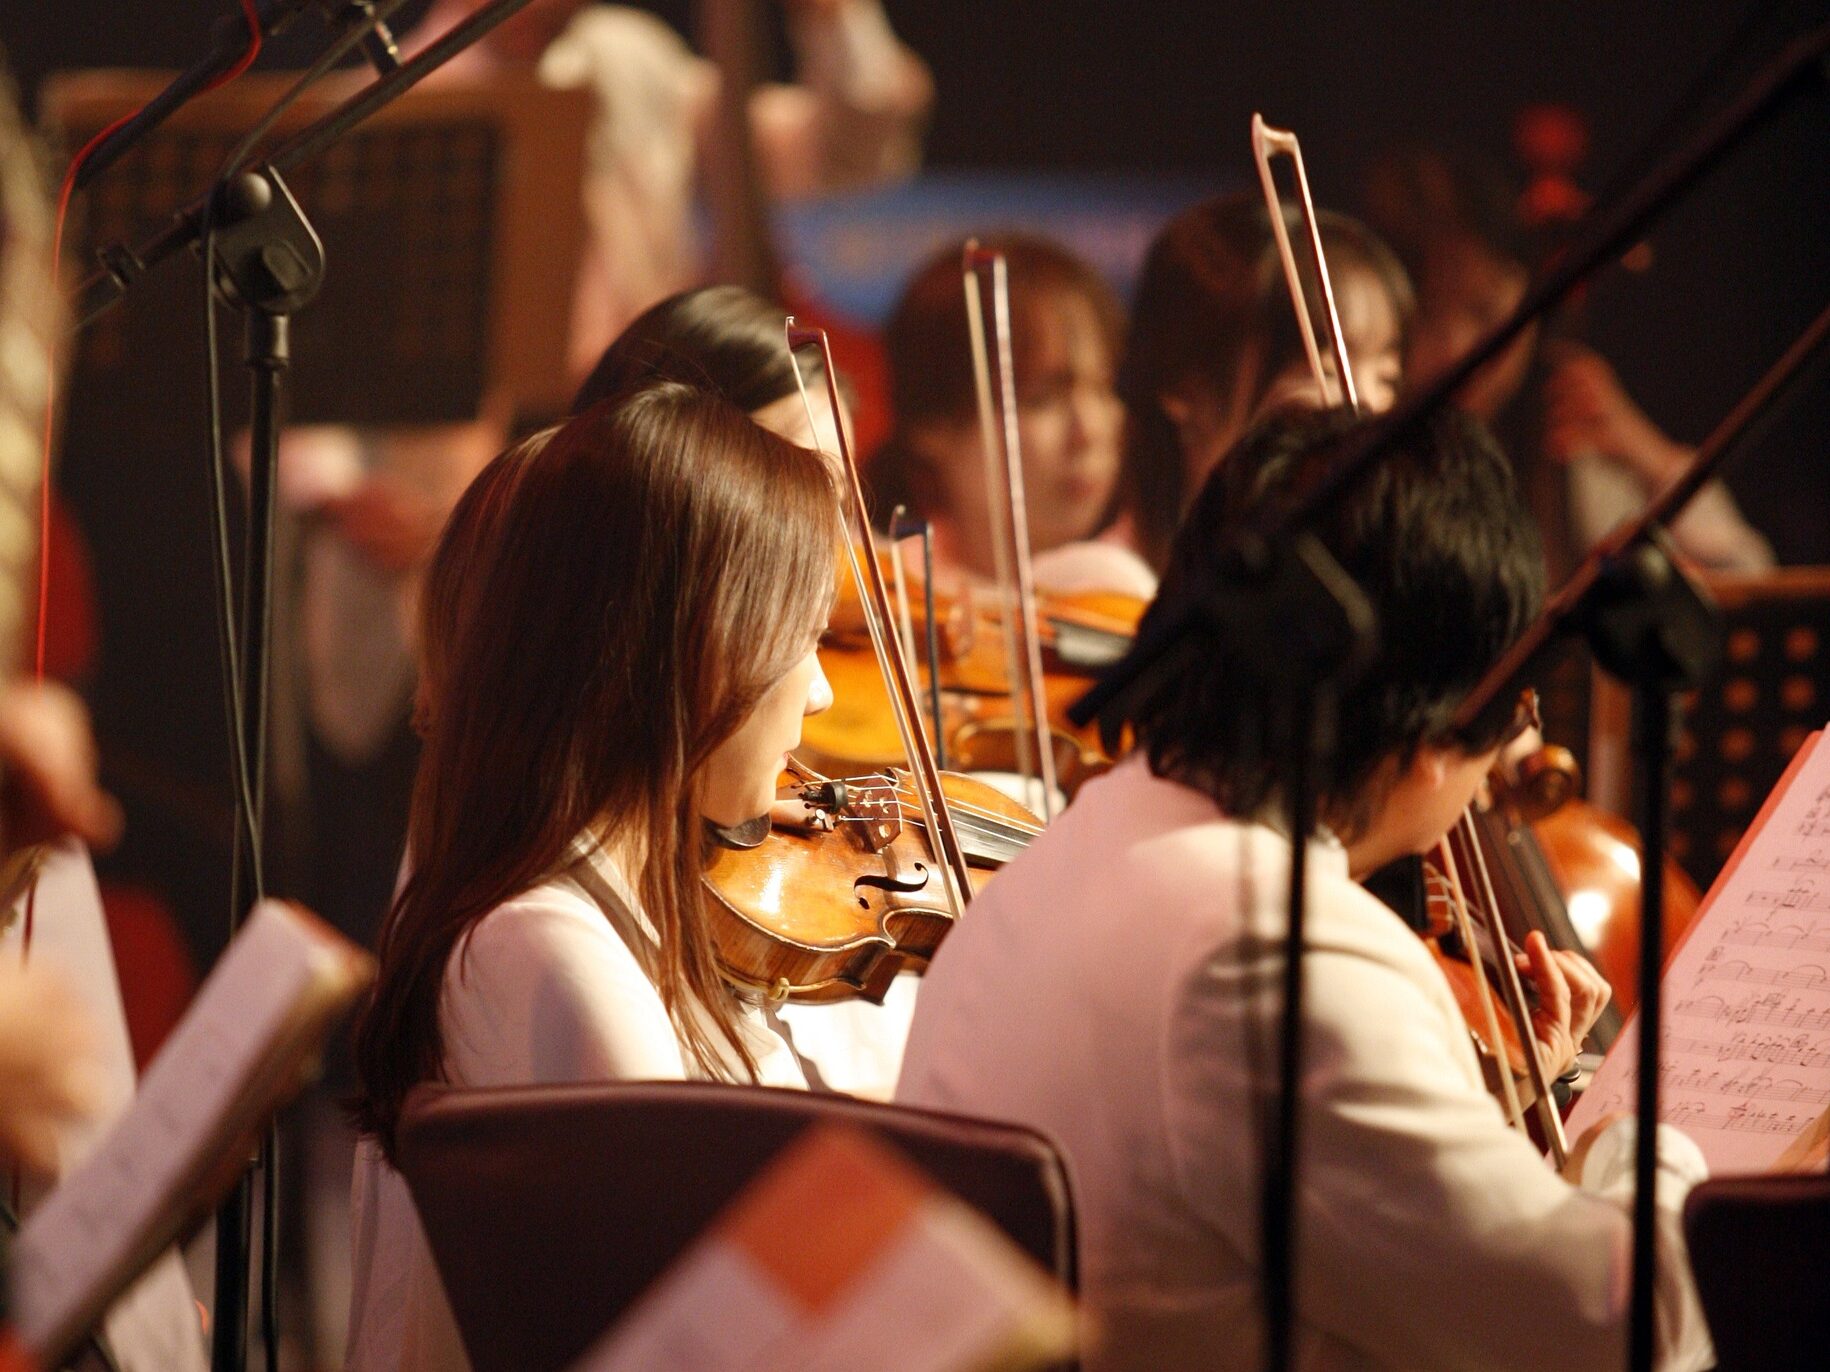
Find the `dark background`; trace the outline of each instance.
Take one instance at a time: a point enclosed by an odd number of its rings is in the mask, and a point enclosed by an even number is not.
[[[1566,103],[1587,118],[1594,145],[1581,177],[1595,191],[1625,173],[1700,71],[1732,44],[1733,58],[1702,104],[1713,109],[1788,39],[1830,15],[1822,0],[1676,6],[1651,0],[1542,0],[1529,4],[1273,3],[1198,4],[1168,0],[887,0],[897,30],[932,66],[940,91],[928,146],[931,167],[1188,172],[1240,180],[1249,174],[1247,123],[1253,109],[1301,134],[1318,201],[1352,209],[1367,159],[1401,140],[1447,144],[1506,159],[1513,112],[1530,102]],[[191,397],[116,395],[89,400],[116,430],[142,416],[132,444],[85,442],[81,395],[75,396],[62,480],[95,544],[107,655],[92,696],[105,739],[126,733],[163,792],[120,862],[165,878],[225,836],[222,733],[206,590],[201,366]],[[1653,418],[1676,437],[1697,440],[1830,297],[1830,100],[1821,91],[1795,103],[1654,230],[1652,270],[1613,276],[1596,294],[1591,335]],[[180,66],[205,48],[210,23],[232,5],[59,0],[7,6],[0,37],[28,99],[46,71],[79,66]],[[1788,562],[1830,562],[1830,378],[1819,373],[1728,475],[1745,511]],[[148,299],[191,301],[186,265]],[[321,41],[303,28],[270,61],[296,60]],[[690,5],[673,0],[654,8],[689,29]]]
[[[1537,0],[1530,4],[1421,5],[1359,0],[1294,5],[1273,0],[1201,5],[1182,0],[887,0],[897,31],[930,62],[940,88],[928,156],[935,167],[1247,172],[1246,124],[1253,109],[1301,133],[1319,200],[1351,207],[1366,159],[1400,139],[1449,143],[1503,158],[1512,113],[1526,102],[1564,102],[1588,117],[1594,145],[1584,179],[1595,190],[1623,171],[1699,71],[1737,35],[1741,54],[1711,98],[1711,106],[1788,38],[1830,15],[1823,0],[1676,6],[1654,0]],[[1795,103],[1656,230],[1654,270],[1611,287],[1600,300],[1593,335],[1651,414],[1678,437],[1698,438],[1830,294],[1830,102],[1821,93]],[[177,66],[203,47],[212,18],[232,6],[60,0],[54,5],[10,5],[0,35],[27,94],[47,70],[106,65]],[[1830,561],[1830,483],[1821,434],[1830,415],[1830,385],[1819,378],[1759,449],[1738,460],[1730,477],[1750,517],[1771,535],[1785,561]],[[665,0],[651,7],[690,31],[689,0]],[[276,57],[308,51],[314,38],[305,23]]]

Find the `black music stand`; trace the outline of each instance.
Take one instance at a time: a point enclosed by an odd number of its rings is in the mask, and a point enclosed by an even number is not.
[[[1707,890],[1806,737],[1830,718],[1830,567],[1799,567],[1759,573],[1711,574],[1698,578],[1720,606],[1724,621],[1724,665],[1717,679],[1686,697],[1672,769],[1670,850],[1701,889]],[[1600,803],[1621,809],[1626,792],[1625,689],[1599,675],[1594,686],[1596,728],[1591,746],[1590,795]]]
[[[320,294],[295,322],[288,408],[295,420],[380,426],[475,419],[487,401],[504,399],[514,411],[561,411],[569,396],[566,355],[575,271],[584,239],[581,186],[585,137],[594,102],[585,90],[550,90],[525,74],[414,90],[351,132],[320,157],[287,173],[287,181],[325,245],[330,268]],[[209,183],[232,147],[290,83],[291,76],[250,76],[189,104],[125,158],[93,190],[78,250],[141,237]],[[111,387],[174,366],[173,383],[195,387],[195,353],[171,345],[169,311],[136,303],[91,325],[77,359],[77,380]],[[163,73],[79,72],[51,77],[44,92],[45,117],[73,144],[150,97],[166,82]],[[307,93],[275,129],[281,137],[330,111],[345,90]],[[153,280],[144,280],[134,294],[155,295]]]

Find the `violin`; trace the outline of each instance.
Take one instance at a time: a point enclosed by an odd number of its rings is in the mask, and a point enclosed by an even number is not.
[[[861,994],[879,1001],[901,966],[923,966],[989,871],[1013,854],[1036,828],[1031,817],[980,784],[942,774],[921,724],[920,703],[901,636],[893,631],[888,587],[868,520],[861,480],[842,426],[835,426],[839,468],[857,542],[842,541],[861,591],[860,604],[908,769],[835,781],[791,761],[772,812],[736,829],[713,830],[714,843],[702,879],[715,952],[727,980],[777,999],[830,1000]],[[797,329],[789,317],[784,336],[803,402],[809,401],[796,350],[808,344],[820,348],[832,414],[842,413],[825,331]]]
[[[1534,1098],[1518,1026],[1511,1018],[1495,1013],[1490,1020],[1486,1010],[1498,1002],[1489,947],[1483,940],[1480,948],[1471,948],[1462,933],[1456,913],[1456,897],[1449,880],[1439,864],[1426,859],[1422,863],[1424,927],[1419,934],[1443,974],[1469,1031],[1491,1094],[1503,1096],[1502,1077],[1511,1082],[1521,1108],[1530,1105]],[[1516,951],[1516,945],[1507,940],[1508,953]]]
[[[1644,914],[1641,902],[1640,836],[1631,824],[1573,794],[1553,810],[1526,823],[1505,813],[1511,798],[1502,795],[1488,813],[1477,816],[1487,846],[1507,854],[1508,887],[1522,893],[1511,905],[1502,897],[1501,915],[1516,937],[1533,928],[1541,929],[1555,946],[1583,951],[1613,989],[1613,997],[1592,1031],[1597,1046],[1606,1052],[1636,1005],[1640,930]],[[1697,911],[1701,897],[1695,884],[1674,858],[1666,858],[1662,919],[1666,948],[1675,948]]]
[[[727,980],[779,1000],[819,1002],[859,996],[879,1003],[896,972],[923,969],[956,919],[931,853],[925,820],[905,770],[833,780],[790,758],[774,810],[756,834],[723,834],[703,875],[706,909],[717,955]],[[945,771],[939,775],[976,891],[1042,829],[1036,816],[985,781]]]
[[[1019,772],[1014,736],[1020,722],[1003,653],[1000,608],[968,593],[934,593],[941,726],[938,751],[955,770]],[[1070,799],[1082,782],[1111,765],[1094,726],[1077,728],[1066,714],[1090,677],[1124,653],[1145,607],[1143,600],[1111,592],[1060,596],[1043,593],[1036,598],[1044,654],[1043,697],[1058,785]],[[834,707],[806,722],[802,747],[807,758],[823,770],[841,774],[879,769],[899,761],[902,755],[889,696],[862,631],[854,583],[848,571],[841,578],[841,594],[820,651],[822,666],[834,689]],[[924,652],[927,641],[926,594],[909,596],[908,628],[923,700],[929,702],[933,676]]]
[[[1039,640],[1049,671],[1081,680],[1092,678],[1119,659],[1129,647],[1147,604],[1142,598],[1117,592],[1082,592],[1062,595],[1038,590],[1036,608]],[[1008,695],[1012,681],[1001,647],[1003,609],[967,587],[956,594],[937,589],[933,593],[942,688]],[[849,567],[841,568],[838,594],[827,628],[825,646],[837,649],[868,646],[861,601]],[[907,627],[915,638],[918,663],[926,640],[928,595],[922,582],[910,580]]]

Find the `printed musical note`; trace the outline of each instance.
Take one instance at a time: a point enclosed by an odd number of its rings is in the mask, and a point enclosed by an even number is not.
[[[1784,890],[1761,890],[1748,893],[1741,902],[1749,907],[1791,910],[1806,910],[1817,913],[1830,913],[1830,895],[1819,891],[1814,880],[1796,880]]]
[[[1685,940],[1674,953],[1665,973],[1666,1009],[1660,1045],[1660,1116],[1695,1137],[1716,1172],[1756,1172],[1771,1169],[1795,1140],[1824,1118],[1830,1103],[1830,751],[1818,733],[1806,741],[1764,811],[1707,895]],[[1635,1108],[1638,1022],[1634,1016],[1568,1119],[1572,1138],[1610,1111]]]
[[[1724,980],[1809,989],[1830,988],[1830,975],[1821,965],[1812,964],[1796,967],[1760,967],[1739,960],[1719,961],[1713,956],[1718,950],[1712,948],[1710,960],[1696,980]]]
[[[1738,921],[1725,932],[1718,946],[1735,946],[1753,948],[1767,947],[1830,952],[1830,929],[1793,922],[1775,925],[1763,916],[1746,918]]]
[[[1718,1062],[1757,1062],[1783,1066],[1830,1069],[1830,1036],[1737,1032],[1726,1041],[1667,1033],[1663,1041],[1663,1051],[1674,1059],[1706,1058]]]

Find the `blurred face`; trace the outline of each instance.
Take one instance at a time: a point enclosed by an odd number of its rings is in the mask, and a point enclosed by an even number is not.
[[[744,723],[710,755],[701,774],[700,813],[719,826],[734,827],[767,812],[774,801],[778,780],[788,753],[800,743],[802,720],[831,706],[832,694],[816,653],[817,635],[810,639],[801,658],[765,692]]]
[[[1075,295],[1042,303],[1032,322],[1032,344],[1016,378],[1017,422],[1028,529],[1032,550],[1040,552],[1095,535],[1113,499],[1120,473],[1123,407],[1113,391],[1113,362],[1093,306]],[[952,555],[973,569],[988,575],[995,566],[991,510],[981,432],[976,413],[956,419],[916,426],[910,437],[934,472],[948,520]]]
[[[1120,473],[1123,407],[1113,390],[1113,364],[1093,306],[1078,297],[1063,297],[1045,309],[1054,326],[1041,329],[1026,374],[1017,377],[1018,424],[1031,546],[1039,552],[1094,535],[1113,499]]]
[[[1414,385],[1427,385],[1465,355],[1479,339],[1514,312],[1528,287],[1528,274],[1522,266],[1493,254],[1471,238],[1453,236],[1433,246],[1426,257],[1419,286],[1418,312],[1409,345],[1408,372]],[[1534,326],[1470,379],[1458,397],[1462,406],[1485,421],[1492,421],[1516,394],[1528,370],[1536,333]]]
[[[1362,412],[1381,415],[1394,405],[1404,372],[1401,321],[1390,294],[1376,275],[1366,270],[1345,270],[1335,273],[1335,303]],[[1288,368],[1275,381],[1258,408],[1261,415],[1294,403],[1320,408],[1324,400],[1305,359]],[[1334,374],[1326,338],[1320,341],[1326,367]]]

